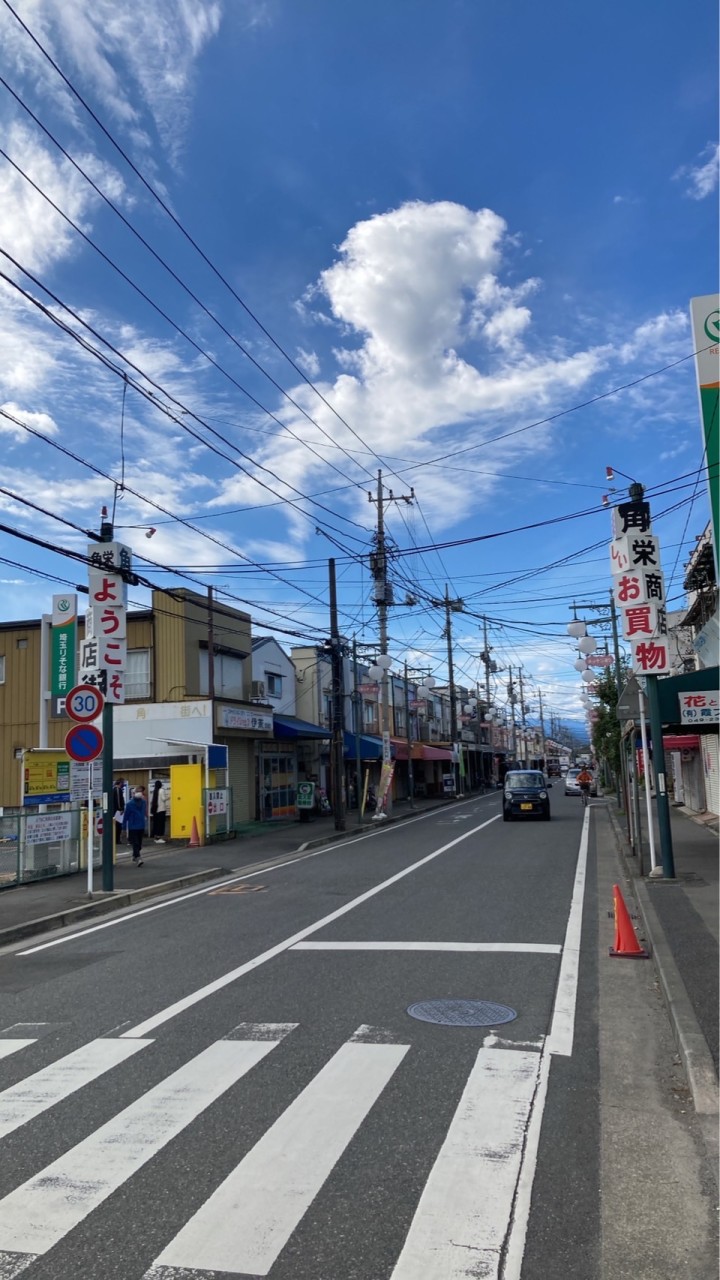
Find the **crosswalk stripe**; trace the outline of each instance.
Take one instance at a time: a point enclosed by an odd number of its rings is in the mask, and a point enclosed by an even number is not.
[[[87,1044],[29,1076],[0,1093],[0,1138],[4,1137],[106,1072],[133,1056],[126,1049],[135,1044],[139,1050],[153,1042],[149,1040],[127,1041],[116,1039],[98,1039]]]
[[[144,1280],[164,1280],[175,1267],[194,1275],[196,1270],[215,1270],[236,1275],[266,1276],[268,1272],[364,1119],[399,1066],[409,1047],[405,1045],[352,1042],[345,1043],[171,1242],[148,1271]]]
[[[10,1280],[29,1264],[29,1260],[45,1254],[208,1107],[275,1048],[285,1031],[274,1040],[225,1040],[214,1043],[42,1171],[0,1201],[0,1278]]]
[[[35,1039],[19,1038],[9,1039],[0,1039],[0,1059],[7,1057],[35,1043]]]
[[[464,1280],[472,1274],[492,1280],[499,1275],[502,1245],[511,1219],[514,1196],[521,1163],[524,1138],[540,1068],[540,1057],[537,1053],[482,1048],[478,1055],[444,1142],[426,1184],[391,1280]]]

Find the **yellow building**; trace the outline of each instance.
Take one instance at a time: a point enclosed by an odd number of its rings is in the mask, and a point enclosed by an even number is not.
[[[193,753],[187,744],[214,742],[228,746],[228,783],[233,789],[234,823],[254,818],[257,806],[256,791],[255,742],[273,738],[272,709],[252,701],[251,619],[248,614],[213,600],[211,611],[207,597],[189,590],[173,590],[172,595],[154,590],[151,609],[128,613],[127,626],[126,704],[117,713],[115,768],[132,782],[146,782],[148,776]],[[41,624],[40,618],[27,621],[0,623],[0,806],[15,806],[21,802],[20,760],[24,749],[40,746]],[[48,747],[62,747],[71,722],[63,715],[53,715],[50,703],[47,736]],[[79,640],[85,635],[82,614],[79,619]]]

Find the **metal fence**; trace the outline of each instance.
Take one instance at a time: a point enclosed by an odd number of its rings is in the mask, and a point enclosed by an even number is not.
[[[0,889],[79,871],[81,865],[81,809],[65,807],[42,812],[39,807],[29,806],[21,810],[5,810],[0,818]]]

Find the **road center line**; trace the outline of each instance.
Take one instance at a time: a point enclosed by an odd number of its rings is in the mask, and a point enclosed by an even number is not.
[[[375,896],[498,820],[499,813],[476,827],[464,833],[353,899],[348,903],[234,969],[177,1001],[123,1034],[122,1038],[132,1039],[145,1037],[149,1032],[282,953]]]
[[[401,941],[343,941],[309,942],[302,941],[293,945],[291,950],[318,951],[417,951],[440,952],[494,952],[517,953],[558,954],[562,951],[561,944],[482,942]]]
[[[220,886],[229,886],[261,875],[265,876],[300,862],[314,858],[395,831],[397,827],[393,824],[385,827],[381,825],[365,834],[324,846],[315,850],[301,853],[297,857],[283,860],[269,866],[265,865],[256,870],[232,877],[215,880],[201,889],[178,895],[147,907],[134,911],[127,910],[124,914],[116,916],[112,919],[71,933],[14,953],[20,956],[28,956],[79,939],[96,932],[132,922],[148,914],[171,907],[214,891]],[[446,811],[442,808],[430,810],[404,822],[402,826],[407,827]],[[493,799],[494,795],[490,794],[482,799]]]

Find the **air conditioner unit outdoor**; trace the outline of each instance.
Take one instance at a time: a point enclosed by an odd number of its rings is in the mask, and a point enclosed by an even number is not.
[[[266,687],[264,681],[252,681],[251,688],[251,695],[252,699],[264,700],[266,696]]]

